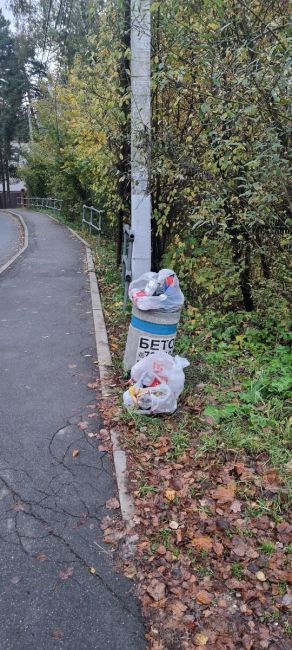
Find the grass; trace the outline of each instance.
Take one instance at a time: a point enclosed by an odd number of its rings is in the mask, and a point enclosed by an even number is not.
[[[148,494],[157,492],[157,488],[155,486],[144,484],[142,484],[139,489],[139,496],[142,498],[146,496]]]
[[[182,425],[172,431],[170,437],[172,446],[172,450],[169,452],[168,457],[171,460],[179,458],[189,447],[189,433],[185,430],[183,422]]]
[[[283,624],[283,628],[285,633],[288,637],[292,637],[292,624],[286,619]]]
[[[165,434],[170,437],[171,447],[168,456],[169,462],[181,458],[194,443],[197,455],[204,457],[211,455],[224,458],[226,453],[233,454],[242,453],[255,460],[259,459],[279,469],[289,499],[292,494],[292,473],[286,470],[292,454],[292,381],[290,343],[291,333],[288,302],[279,292],[279,287],[270,280],[269,291],[264,293],[261,285],[253,290],[258,303],[257,311],[250,313],[225,309],[225,305],[199,306],[188,303],[184,309],[177,338],[175,352],[187,356],[191,365],[186,371],[186,386],[184,394],[182,412],[169,418],[148,418],[121,412],[123,422],[134,423],[136,431],[147,426],[147,434],[154,444]],[[130,306],[123,312],[123,292],[120,275],[116,267],[114,243],[101,238],[100,246],[96,250],[96,239],[84,231],[82,235],[95,250],[94,256],[98,281],[100,286],[115,370],[122,376],[122,358],[129,321]],[[251,516],[270,513],[270,506],[263,496],[262,503],[258,502]],[[59,220],[80,232],[80,224],[68,222],[63,214],[57,214]],[[202,412],[197,415],[192,413],[192,404],[201,399],[203,403]],[[272,509],[275,518],[282,507],[282,500],[280,505],[273,502]]]
[[[234,563],[232,564],[231,565],[231,569],[232,577],[237,578],[235,579],[241,580],[243,576],[243,571],[242,566],[238,563]]]
[[[269,555],[269,556],[273,554],[275,550],[274,544],[271,542],[267,540],[260,545],[260,549],[264,554]]]
[[[278,591],[280,596],[284,596],[287,592],[287,583],[284,581],[283,581],[278,584]]]

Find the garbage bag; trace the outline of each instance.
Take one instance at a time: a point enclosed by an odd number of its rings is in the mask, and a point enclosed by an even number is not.
[[[160,383],[164,383],[168,385],[176,398],[179,396],[183,389],[185,381],[185,376],[183,370],[185,367],[190,366],[188,360],[177,355],[173,357],[163,351],[158,351],[145,357],[137,362],[131,369],[131,378],[135,384],[142,379],[147,381],[147,386],[151,384],[148,383],[148,376],[154,376]]]
[[[177,409],[177,402],[169,387],[165,383],[155,387],[142,387],[139,382],[126,391],[123,398],[124,404],[128,410],[132,410],[142,415],[172,413]]]
[[[161,351],[150,355],[139,361],[132,367],[131,374],[131,378],[133,385],[124,394],[123,400],[126,408],[144,414],[173,413],[177,407],[177,400],[183,389],[185,381],[185,377],[183,369],[189,365],[187,359],[178,356],[172,357],[166,353]]]
[[[179,286],[179,282],[175,273],[169,269],[161,269],[158,273],[150,272],[144,274],[130,284],[129,289],[129,296],[132,303],[136,305],[138,309],[145,311],[154,310],[166,311],[170,312],[179,310],[183,306],[184,300],[184,296]]]

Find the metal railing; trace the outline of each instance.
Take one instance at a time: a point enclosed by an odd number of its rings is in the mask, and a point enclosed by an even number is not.
[[[92,206],[83,205],[82,218],[82,229],[85,223],[89,228],[89,233],[92,234],[92,229],[96,230],[98,237],[98,243],[100,243],[101,226],[101,222],[103,210],[96,209]],[[89,210],[89,222],[86,218]],[[97,223],[94,223],[94,217],[97,221]]]
[[[55,210],[60,212],[62,208],[63,200],[55,198],[47,197],[17,197],[17,207],[29,207],[49,209]]]
[[[128,298],[128,293],[129,285],[132,279],[132,256],[134,237],[134,233],[128,224],[124,224],[123,229],[123,243],[121,263],[122,267],[122,280],[124,287],[124,310],[127,304]]]

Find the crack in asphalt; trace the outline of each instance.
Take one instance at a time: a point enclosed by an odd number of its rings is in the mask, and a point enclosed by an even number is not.
[[[0,474],[0,480],[13,498],[15,506],[21,509],[15,512],[12,507],[6,513],[14,513],[14,532],[16,535],[19,546],[24,554],[30,558],[36,556],[30,554],[24,543],[24,539],[33,540],[43,540],[50,536],[59,541],[70,553],[75,559],[76,563],[78,563],[90,572],[92,567],[80,553],[74,548],[70,542],[52,528],[52,524],[43,517],[33,511],[33,506],[40,506],[40,502],[28,501],[6,480]],[[30,535],[25,533],[22,529],[21,521],[19,521],[24,515],[47,527],[47,532],[42,535]],[[127,605],[124,600],[108,583],[100,573],[95,569],[95,573],[90,575],[96,579],[99,580],[106,589],[114,598],[118,600],[122,607],[127,613],[136,618],[136,614]],[[78,519],[82,516],[82,513],[75,514],[67,512],[64,508],[56,509],[48,507],[42,505],[41,508],[48,510],[56,514],[64,515]],[[101,519],[91,515],[89,509],[83,501],[83,503],[86,513],[90,519],[97,519],[100,523]],[[7,540],[0,535],[1,539],[7,543],[11,543],[11,540]],[[88,546],[88,542],[81,534],[80,537]],[[71,563],[64,560],[60,563],[65,564]],[[78,493],[76,486],[73,486],[77,495]],[[106,504],[101,504],[98,508],[102,508]],[[64,531],[67,527],[67,521],[64,525]],[[21,508],[26,506],[27,510]],[[13,471],[18,471],[14,467]],[[109,553],[102,549],[104,553]],[[92,544],[89,545],[93,548]]]

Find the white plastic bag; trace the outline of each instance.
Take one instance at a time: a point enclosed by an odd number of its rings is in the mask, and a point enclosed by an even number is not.
[[[168,385],[164,384],[154,387],[139,387],[139,384],[134,384],[129,390],[125,392],[123,398],[126,408],[142,415],[169,413],[173,413],[177,407],[177,402]]]
[[[135,410],[137,412],[147,414],[170,413],[174,412],[177,407],[177,400],[183,389],[185,381],[185,377],[183,369],[189,365],[187,359],[177,356],[173,357],[162,351],[150,355],[139,361],[132,367],[131,374],[131,378],[134,383],[129,390],[124,393],[124,403],[126,408]]]
[[[179,310],[183,306],[184,300],[184,296],[180,289],[178,279],[175,273],[169,269],[161,269],[159,273],[149,272],[144,274],[130,284],[129,289],[129,296],[131,301],[136,305],[138,309],[145,311],[154,310],[166,311],[170,312]]]
[[[161,351],[151,354],[138,361],[132,368],[131,373],[131,379],[136,383],[140,381],[146,374],[151,373],[158,378],[160,382],[168,385],[176,398],[179,396],[183,389],[185,380],[185,376],[183,370],[185,367],[189,366],[189,362],[184,358],[177,356],[173,357],[162,351]]]

